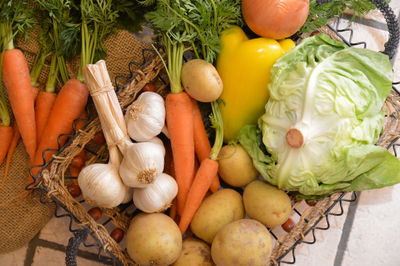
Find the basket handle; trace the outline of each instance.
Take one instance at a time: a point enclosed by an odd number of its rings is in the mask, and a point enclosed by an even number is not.
[[[389,4],[384,0],[368,0],[372,3],[378,8],[383,15],[386,21],[389,33],[389,37],[388,41],[384,44],[385,49],[383,53],[389,56],[390,59],[392,59],[396,53],[399,44],[400,36],[399,22]],[[331,0],[318,0],[317,3],[319,4],[323,4],[333,1]]]
[[[86,228],[79,229],[75,231],[74,232],[74,236],[69,239],[68,244],[66,250],[66,256],[65,261],[67,266],[77,266],[77,262],[76,259],[78,252],[80,244],[85,242],[88,236],[89,232],[88,228],[84,227]]]

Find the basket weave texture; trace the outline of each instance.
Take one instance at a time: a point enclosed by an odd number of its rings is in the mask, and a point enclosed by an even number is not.
[[[65,207],[79,222],[80,226],[87,226],[90,230],[92,234],[101,244],[103,248],[114,256],[124,265],[130,265],[135,264],[129,257],[124,249],[111,238],[107,229],[102,225],[98,223],[87,213],[87,209],[69,194],[65,186],[66,182],[65,178],[68,166],[75,155],[77,155],[94,137],[101,130],[99,120],[94,118],[86,127],[75,134],[73,140],[55,157],[51,164],[51,170],[45,170],[42,172],[43,180],[43,186],[48,192],[48,196],[54,198]],[[301,218],[293,230],[278,240],[272,252],[270,263],[275,264],[278,259],[298,240],[304,238],[304,233],[317,221],[321,218],[329,207],[340,197],[340,193],[336,193],[319,201],[315,206],[311,206],[303,213]],[[118,95],[121,106],[123,110],[135,99],[137,93],[148,83],[157,80],[163,71],[163,65],[160,59],[156,56],[149,58],[147,62],[139,68],[135,70],[135,74]],[[399,137],[400,127],[400,115],[399,110],[400,102],[400,98],[398,94],[393,91],[387,99],[383,108],[387,115],[386,118],[384,131],[379,140],[378,145],[385,147],[394,140]],[[130,218],[124,212],[120,213],[117,207],[113,209],[103,209],[103,213],[112,219],[113,223],[124,230],[128,229]],[[339,39],[328,29],[322,29],[323,32],[328,34],[336,39]],[[112,62],[110,58],[106,64],[117,64],[121,66],[122,62]],[[95,162],[99,158],[95,156],[89,159],[89,162]],[[141,53],[143,46],[137,45],[138,52]],[[115,75],[111,69],[111,66],[109,69],[111,75]]]

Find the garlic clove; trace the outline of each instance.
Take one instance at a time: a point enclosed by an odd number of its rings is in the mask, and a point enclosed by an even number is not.
[[[173,199],[176,197],[178,190],[178,186],[174,178],[167,174],[163,173],[152,183],[144,188],[134,188],[133,201],[136,207],[141,210],[148,213],[161,212],[169,208]]]
[[[82,169],[78,177],[78,183],[82,191],[83,197],[91,203],[96,206],[107,208],[112,208],[117,206],[122,203],[123,199],[126,194],[126,187],[123,183],[119,176],[118,172],[116,168],[109,164],[101,164],[97,163],[86,166]]]
[[[136,141],[147,141],[160,133],[164,127],[165,121],[165,105],[164,100],[158,93],[150,92],[143,92],[138,98],[138,99],[129,106],[125,114],[125,120],[129,136]]]
[[[164,152],[164,157],[165,155],[165,147],[163,142],[160,138],[156,137],[154,137],[149,140],[147,141],[150,142],[157,144],[161,146]]]
[[[157,177],[163,172],[164,167],[164,163],[165,149],[162,145],[150,142],[142,142],[129,145],[124,154],[124,157],[119,168],[119,173],[125,185],[136,188],[139,187],[144,187],[154,182]]]
[[[133,188],[131,188],[127,186],[125,186],[125,192],[124,197],[121,203],[123,203],[124,204],[129,202],[132,201],[133,197]]]

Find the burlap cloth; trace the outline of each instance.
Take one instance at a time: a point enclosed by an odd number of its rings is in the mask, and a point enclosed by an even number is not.
[[[13,157],[9,176],[5,184],[1,186],[4,176],[4,162],[0,169],[0,254],[17,249],[27,243],[43,228],[53,215],[55,210],[55,203],[42,204],[40,201],[40,191],[35,192],[23,197],[27,180],[29,172],[28,158],[21,140]],[[141,63],[143,61],[142,52],[143,48],[150,48],[150,46],[141,41],[131,34],[125,31],[118,31],[106,41],[106,46],[108,53],[106,60],[108,69],[113,82],[116,76],[124,76],[129,77],[130,73],[128,65],[131,62]],[[29,42],[21,40],[16,42],[16,46],[25,52],[29,65],[32,64],[38,47],[37,43],[32,38]],[[40,84],[39,88],[43,88],[47,78],[48,68],[46,65],[43,69],[39,79]],[[68,64],[72,76],[76,71],[78,59]]]

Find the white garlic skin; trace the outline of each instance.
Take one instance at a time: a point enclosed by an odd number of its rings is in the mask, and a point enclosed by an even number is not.
[[[125,185],[133,188],[144,187],[153,182],[163,172],[164,168],[164,160],[165,150],[164,146],[157,143],[147,142],[142,142],[140,143],[132,143],[125,151],[123,159],[119,168],[119,173]]]
[[[126,186],[125,187],[126,189],[124,197],[121,203],[123,203],[124,204],[129,202],[132,201],[133,197],[133,188]]]
[[[160,145],[160,147],[162,147],[164,154],[165,157],[165,147],[163,142],[160,138],[156,137],[154,137],[149,140],[147,141],[150,142]]]
[[[119,176],[118,172],[116,168],[110,164],[103,164],[97,163],[86,166],[82,169],[78,177],[78,183],[81,189],[84,198],[89,200],[98,206],[98,207],[111,208],[115,207],[121,204],[127,192],[127,187],[123,183]]]
[[[167,174],[163,173],[152,183],[144,188],[134,188],[133,201],[135,206],[139,209],[147,213],[161,212],[170,207],[172,200],[176,197],[178,190],[178,186],[174,178]]]
[[[164,126],[165,122],[165,106],[164,99],[158,93],[150,92],[143,92],[138,98],[138,99],[129,106],[125,114],[125,120],[127,127],[128,135],[136,141],[147,141],[157,135],[161,132]]]

